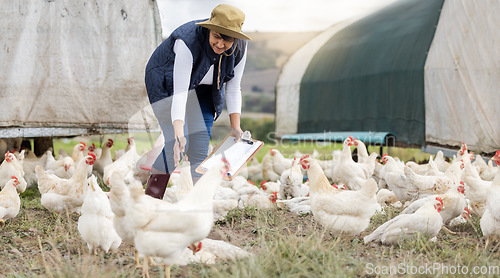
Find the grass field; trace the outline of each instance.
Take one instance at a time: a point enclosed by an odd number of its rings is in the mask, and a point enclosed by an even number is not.
[[[112,153],[115,151],[124,149],[127,145],[127,137],[133,137],[136,142],[137,151],[140,155],[151,148],[159,133],[136,133],[134,134],[117,134],[102,136],[78,137],[70,139],[59,139],[54,141],[54,151],[56,154],[61,150],[67,153],[71,153],[74,146],[81,141],[87,144],[93,143],[99,148],[106,142],[107,138],[112,138],[115,142],[111,149]],[[319,151],[321,159],[330,159],[332,151],[342,149],[342,144],[333,142],[297,142],[293,143],[287,142],[281,142],[277,140],[265,143],[261,150],[256,154],[256,158],[261,161],[263,156],[272,148],[276,148],[280,150],[286,158],[293,156],[296,151],[306,154],[307,153],[312,154],[314,150]],[[418,149],[413,149],[393,147],[384,147],[381,154],[386,153],[394,157],[398,157],[404,161],[414,161],[418,162],[428,160],[431,154],[425,153]],[[380,147],[376,146],[367,146],[369,153],[374,152],[380,153]],[[221,137],[212,141],[211,144],[215,146],[220,143]]]
[[[385,246],[373,243],[363,244],[363,238],[381,224],[399,213],[398,209],[388,207],[385,214],[376,214],[371,220],[370,226],[357,237],[340,237],[324,230],[309,214],[300,216],[280,209],[258,210],[253,208],[235,209],[223,220],[215,223],[209,238],[224,240],[251,252],[254,256],[239,261],[221,262],[211,265],[194,264],[172,267],[172,277],[387,277],[406,276],[429,277],[456,277],[466,272],[462,277],[500,277],[500,245],[496,241],[489,250],[485,250],[478,217],[472,217],[469,222],[452,228],[454,235],[441,231],[435,241],[423,237],[393,246]],[[134,267],[133,246],[121,245],[117,253],[109,254],[102,253],[90,254],[77,229],[78,214],[54,214],[40,205],[40,194],[35,186],[21,194],[21,210],[17,217],[7,221],[1,232],[0,277],[141,277],[141,270]],[[320,145],[304,144],[297,146],[267,144],[259,153],[259,160],[272,147],[278,147],[286,156],[298,151],[309,154],[315,149],[326,157],[334,150],[342,146],[335,144]],[[56,141],[54,146],[56,151],[63,149],[68,153],[80,139],[100,143],[103,137]],[[150,148],[151,142],[147,134],[133,135],[137,142],[139,153]],[[406,152],[402,155],[392,154],[401,158],[422,156],[425,160],[430,155],[414,150],[401,150],[395,149],[390,151]],[[115,150],[125,147],[127,135],[115,135]],[[163,268],[154,266],[151,270],[152,277],[163,277]]]
[[[301,216],[281,210],[261,210],[246,208],[231,211],[225,219],[216,223],[209,238],[227,241],[255,254],[250,258],[237,261],[223,262],[212,265],[193,264],[186,266],[175,266],[172,270],[172,277],[370,277],[379,276],[383,277],[425,273],[430,277],[443,273],[445,277],[456,277],[458,267],[463,271],[483,270],[483,274],[476,277],[494,277],[500,263],[499,245],[489,250],[483,250],[484,242],[479,227],[479,219],[475,217],[469,222],[453,229],[457,234],[448,234],[441,231],[434,243],[425,237],[390,247],[377,244],[363,244],[362,237],[399,212],[395,209],[389,208],[385,214],[379,214],[374,216],[368,229],[358,237],[344,238],[326,232],[314,220],[311,214]],[[5,277],[141,277],[141,270],[134,267],[132,246],[120,246],[118,253],[108,254],[101,253],[93,254],[89,253],[77,230],[78,215],[57,215],[44,209],[40,204],[36,190],[30,189],[27,195],[22,197],[22,209],[17,217],[7,222],[1,237],[0,273]],[[163,277],[163,268],[153,267],[151,271],[152,277]],[[432,270],[422,270],[432,265]]]

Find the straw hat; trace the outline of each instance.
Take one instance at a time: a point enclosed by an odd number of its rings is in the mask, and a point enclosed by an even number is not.
[[[249,40],[252,39],[241,31],[245,18],[245,14],[239,9],[231,5],[225,4],[221,4],[214,8],[211,14],[210,19],[196,24],[214,31],[234,38],[241,39]]]

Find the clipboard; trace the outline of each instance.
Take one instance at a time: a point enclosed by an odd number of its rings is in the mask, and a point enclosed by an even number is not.
[[[222,179],[230,181],[237,176],[241,169],[248,164],[248,163],[262,147],[265,144],[261,141],[251,139],[250,131],[245,131],[239,142],[234,142],[235,136],[227,135],[224,139],[200,165],[196,168],[196,172],[203,174],[224,156],[228,161],[230,166],[230,170],[227,175]]]

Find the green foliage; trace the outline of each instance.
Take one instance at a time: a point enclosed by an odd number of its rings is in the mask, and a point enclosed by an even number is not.
[[[250,130],[252,133],[252,138],[264,141],[264,143],[270,143],[274,138],[273,133],[274,135],[274,119],[269,119],[265,118],[259,119],[245,118],[241,118],[241,126],[246,130]]]
[[[245,66],[246,70],[262,70],[276,67],[276,59],[283,53],[279,50],[266,48],[265,46],[265,42],[257,42],[249,44],[249,53],[256,51],[258,55],[248,55],[247,60]]]
[[[243,93],[243,100],[242,109],[244,113],[247,112],[272,113],[274,113],[275,109],[275,101],[274,94],[250,93]]]

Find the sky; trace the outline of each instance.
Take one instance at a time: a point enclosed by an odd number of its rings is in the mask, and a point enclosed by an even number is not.
[[[364,13],[368,13],[393,2],[396,0],[221,0],[217,1],[213,0],[157,0],[161,18],[164,37],[168,36],[176,27],[190,20],[208,18],[213,8],[222,3],[230,4],[242,9],[246,16],[243,28],[243,32],[295,32],[322,31],[340,21]]]

